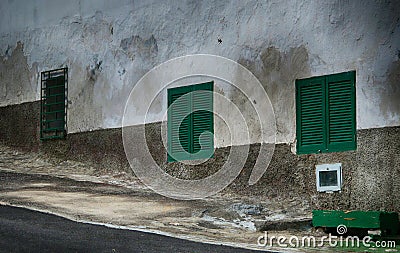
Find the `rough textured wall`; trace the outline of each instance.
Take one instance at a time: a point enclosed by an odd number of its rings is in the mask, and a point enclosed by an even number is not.
[[[15,48],[9,47],[3,57],[0,57],[0,105],[16,104],[27,101],[36,101],[40,95],[39,91],[38,80],[39,75],[36,64],[29,66],[27,62],[27,57],[24,52],[23,44],[21,42],[17,42]]]
[[[304,155],[296,155],[292,153],[290,145],[284,144],[277,144],[270,164],[263,176],[255,185],[249,185],[248,181],[258,155],[260,144],[251,144],[246,162],[241,173],[237,179],[223,191],[232,192],[261,199],[282,198],[296,199],[303,202],[304,206],[311,209],[367,210],[375,210],[400,211],[400,184],[398,178],[400,171],[400,127],[388,127],[386,128],[362,129],[357,131],[357,150],[353,151]],[[220,169],[226,161],[230,151],[229,147],[215,149],[215,157],[200,165],[185,165],[179,162],[171,163],[166,163],[166,151],[161,144],[161,124],[149,124],[146,128],[147,145],[154,159],[166,172],[175,177],[185,179],[200,179],[211,175]],[[342,163],[343,183],[341,192],[329,193],[318,193],[316,187],[315,165],[327,163]],[[138,166],[146,166],[144,163]]]
[[[269,168],[255,185],[249,186],[248,181],[259,151],[259,144],[251,145],[248,157],[240,175],[224,192],[232,192],[249,197],[254,197],[262,200],[286,198],[294,199],[301,202],[303,207],[310,210],[316,208],[350,210],[356,209],[363,210],[390,210],[400,212],[400,183],[398,179],[400,175],[400,127],[388,127],[384,128],[357,130],[357,137],[358,146],[356,151],[305,155],[294,155],[289,144],[277,144]],[[55,140],[43,142],[39,142],[39,121],[38,116],[39,102],[33,102],[15,105],[0,107],[0,117],[11,120],[0,121],[0,141],[8,145],[28,149],[38,150],[61,160],[76,160],[95,165],[99,173],[103,171],[126,172],[133,175],[125,155],[120,128],[69,134],[65,140]],[[160,123],[146,124],[146,143],[137,143],[138,152],[147,152],[142,146],[147,145],[154,159],[161,168],[174,177],[185,179],[199,179],[204,178],[218,171],[227,160],[230,151],[230,147],[215,149],[215,157],[200,165],[185,165],[177,162],[173,163],[166,163],[166,152],[161,139],[162,132]],[[343,182],[342,191],[330,194],[316,192],[315,165],[320,164],[342,162]],[[134,130],[139,126],[134,126],[132,133],[140,134],[139,130]],[[134,141],[139,138],[132,136]]]
[[[40,141],[39,139],[40,137],[40,125],[39,121],[40,117],[40,102],[28,102],[20,104],[0,107],[0,142],[6,145],[14,147],[21,148],[29,150],[38,150]]]
[[[25,1],[15,0],[0,2],[0,74],[1,106],[38,99],[38,72],[68,65],[70,73],[68,123],[70,133],[120,126],[122,113],[128,94],[140,77],[156,65],[174,57],[197,53],[205,53],[223,56],[239,62],[250,69],[260,80],[271,98],[276,113],[278,142],[291,143],[295,141],[295,122],[294,79],[351,70],[357,70],[357,129],[400,125],[399,51],[400,39],[400,1],[274,1],[115,1],[71,1],[66,4],[60,0]],[[156,120],[161,120],[165,104],[162,110],[151,116]]]

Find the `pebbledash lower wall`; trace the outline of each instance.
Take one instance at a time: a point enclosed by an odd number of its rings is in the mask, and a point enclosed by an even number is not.
[[[249,186],[247,182],[258,154],[259,144],[251,145],[246,164],[239,177],[228,187],[224,191],[262,199],[298,198],[303,200],[305,205],[312,209],[373,210],[400,211],[400,155],[400,126],[392,127],[357,130],[357,151],[320,154],[300,155],[293,154],[289,145],[285,144],[277,144],[270,166],[262,178],[255,185]],[[100,170],[124,171],[133,174],[126,159],[122,141],[122,129],[120,128],[70,134],[63,140],[39,141],[39,102],[30,102],[22,104],[0,107],[0,142],[9,146],[49,154],[57,159],[69,159],[93,163]],[[177,177],[187,179],[203,178],[217,171],[224,163],[228,157],[230,148],[218,148],[215,152],[215,157],[203,164],[190,166],[179,163],[166,163],[166,153],[161,140],[161,123],[154,123],[146,126],[147,144],[155,160],[162,167],[170,174]],[[325,163],[337,163],[342,162],[343,182],[342,191],[334,193],[317,193],[315,183],[315,165]],[[143,142],[136,145],[144,145]]]

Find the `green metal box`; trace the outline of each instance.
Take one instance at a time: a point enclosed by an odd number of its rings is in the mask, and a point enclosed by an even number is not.
[[[375,229],[380,229],[383,235],[396,235],[399,231],[399,215],[395,212],[369,211],[350,211],[328,210],[313,210],[313,217],[312,222],[314,227],[318,227],[335,228],[340,225],[344,225],[348,228]]]

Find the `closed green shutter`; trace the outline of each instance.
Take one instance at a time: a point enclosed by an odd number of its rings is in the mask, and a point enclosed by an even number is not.
[[[355,81],[355,71],[305,79],[296,80],[296,109],[297,153],[302,154],[328,152],[336,152],[356,149],[356,114]]]
[[[192,159],[205,159],[210,157],[214,154],[213,129],[213,81],[208,83],[200,84],[192,86],[193,88],[192,98],[193,120],[193,142]]]
[[[326,77],[326,81],[328,93],[328,101],[327,105],[328,117],[328,140],[327,147],[330,152],[339,151],[352,150],[356,149],[356,137],[355,98],[355,72],[344,73],[331,75]]]
[[[213,82],[168,89],[168,161],[203,159],[212,157],[214,152],[213,131]]]
[[[325,79],[320,77],[315,78],[310,78],[296,81],[297,99],[297,130],[298,136],[297,147],[298,154],[312,153],[321,152],[326,145],[325,124],[325,93],[324,86]]]
[[[187,158],[187,152],[191,153],[190,152],[191,148],[191,125],[192,119],[191,110],[192,112],[191,103],[191,97],[190,93],[191,89],[189,86],[182,87],[173,89],[168,89],[168,161],[183,160]]]

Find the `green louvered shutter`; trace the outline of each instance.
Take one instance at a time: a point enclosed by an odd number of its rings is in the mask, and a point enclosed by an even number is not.
[[[214,151],[213,128],[214,121],[213,118],[213,82],[199,84],[169,89],[168,90],[168,162],[183,160],[205,159],[213,156]]]
[[[355,71],[326,76],[327,96],[328,101],[327,106],[327,140],[328,138],[327,147],[329,152],[352,150],[356,149],[356,122],[355,80]]]
[[[357,146],[356,141],[356,106],[355,71],[351,71],[332,75],[296,80],[296,101],[297,147],[297,153],[302,154],[326,152],[337,152],[351,150],[355,150]]]
[[[297,153],[302,154],[323,152],[321,151],[326,147],[325,116],[325,78],[321,77],[316,77],[314,78],[304,79],[296,81],[296,92],[297,128]]]
[[[191,150],[191,124],[192,120],[191,111],[192,111],[191,104],[190,86],[181,87],[172,89],[168,89],[168,161],[184,160],[188,159],[188,154]]]
[[[204,83],[192,86],[193,87],[192,100],[193,120],[192,124],[193,128],[193,140],[192,159],[203,159],[207,158],[212,157],[214,152],[213,129],[213,86],[213,82]],[[199,141],[201,136],[201,142]]]

